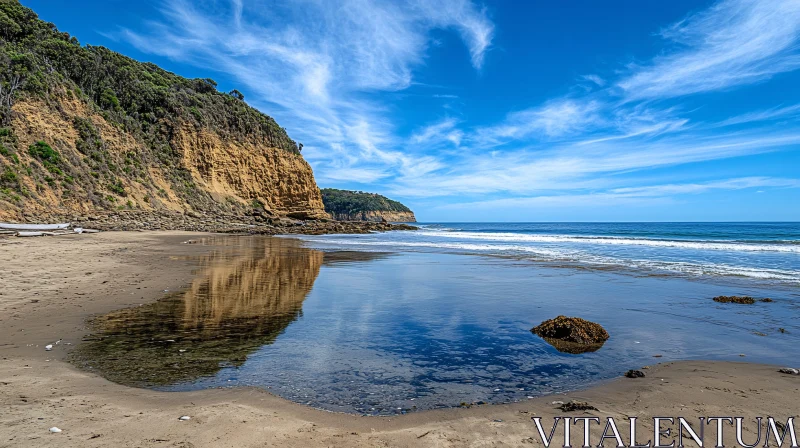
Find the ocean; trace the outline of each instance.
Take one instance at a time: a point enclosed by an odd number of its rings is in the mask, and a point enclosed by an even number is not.
[[[553,264],[561,264],[650,273],[683,275],[700,278],[725,276],[791,283],[800,283],[800,223],[420,223],[418,232],[398,232],[364,235],[344,235],[303,238],[316,247],[344,247],[362,250],[422,251],[485,255],[509,257]]]

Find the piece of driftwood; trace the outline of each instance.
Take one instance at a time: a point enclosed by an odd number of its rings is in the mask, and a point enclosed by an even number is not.
[[[50,231],[67,229],[71,225],[70,223],[48,224],[27,224],[5,223],[0,223],[0,229],[20,231]]]

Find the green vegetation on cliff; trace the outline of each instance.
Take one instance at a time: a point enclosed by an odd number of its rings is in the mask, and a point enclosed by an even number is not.
[[[46,99],[62,95],[87,98],[102,111],[104,118],[142,136],[151,136],[153,145],[159,143],[160,120],[180,117],[212,128],[221,134],[244,135],[267,140],[275,146],[291,151],[299,151],[299,147],[273,119],[243,103],[243,95],[235,89],[228,94],[216,91],[217,83],[211,79],[187,79],[166,71],[151,63],[142,63],[102,47],[94,46],[81,46],[76,38],[58,30],[54,24],[40,20],[33,11],[19,4],[17,0],[0,0],[0,80],[2,87],[0,94],[0,119],[3,125],[9,125],[11,109],[16,99],[28,95]]]
[[[100,46],[81,46],[77,38],[57,29],[54,24],[40,20],[35,13],[15,0],[0,0],[0,209],[11,207],[24,211],[34,204],[75,204],[65,209],[159,207],[158,203],[189,204],[193,209],[231,212],[250,208],[251,198],[228,202],[198,186],[174,141],[175,135],[188,127],[200,132],[212,133],[224,140],[246,143],[248,148],[278,148],[292,155],[299,154],[301,147],[270,117],[247,105],[240,91],[219,92],[213,79],[188,79],[166,71],[151,63],[142,63]],[[39,124],[53,124],[54,117],[68,122],[47,129]],[[130,193],[137,190],[138,202]]]
[[[378,194],[359,191],[354,191],[326,188],[321,190],[325,211],[334,216],[349,215],[354,215],[365,212],[400,212],[411,213],[411,210],[400,202],[389,199],[384,196]]]

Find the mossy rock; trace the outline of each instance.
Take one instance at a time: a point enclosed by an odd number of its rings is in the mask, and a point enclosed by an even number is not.
[[[595,351],[599,349],[609,337],[608,332],[599,324],[575,317],[562,316],[547,320],[530,330],[535,334],[562,352],[576,354]]]

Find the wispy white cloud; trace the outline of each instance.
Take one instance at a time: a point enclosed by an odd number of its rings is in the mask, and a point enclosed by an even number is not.
[[[725,0],[700,13],[694,14],[677,23],[662,30],[661,35],[679,47],[676,51],[655,58],[651,63],[635,67],[630,75],[617,83],[624,90],[626,97],[632,99],[672,97],[702,92],[713,91],[766,80],[776,74],[797,69],[800,65],[800,54],[797,49],[800,36],[800,3],[796,0]]]
[[[484,62],[484,57],[493,40],[494,24],[487,18],[484,10],[477,10],[476,6],[469,0],[432,1],[424,0],[417,0],[415,5],[431,23],[435,27],[445,28],[452,27],[458,30],[469,49],[472,65],[480,70]]]
[[[734,116],[715,124],[715,126],[720,127],[730,126],[779,119],[786,119],[797,118],[800,113],[800,104],[796,104],[791,106],[779,107],[756,111]]]
[[[477,129],[474,135],[474,139],[481,144],[495,145],[523,139],[533,136],[550,138],[561,137],[578,132],[585,133],[597,127],[603,120],[599,113],[601,107],[598,102],[569,99],[558,99],[547,103],[541,106],[520,111],[509,114],[503,122],[497,125]]]
[[[751,132],[742,132],[703,136],[695,134],[666,136],[650,141],[634,140],[568,143],[545,150],[498,152],[488,156],[481,154],[466,156],[443,172],[435,172],[409,183],[401,176],[389,185],[390,190],[399,195],[414,197],[429,197],[453,195],[501,193],[515,195],[527,195],[535,192],[595,188],[608,189],[625,185],[626,179],[620,176],[636,171],[689,163],[693,163],[772,151],[796,143],[800,137],[800,132],[790,131],[785,133],[767,136]]]
[[[142,51],[228,73],[246,85],[255,98],[247,98],[251,103],[275,115],[295,139],[303,142],[320,178],[337,179],[348,169],[352,174],[351,181],[373,181],[384,177],[396,169],[411,169],[419,173],[419,166],[401,152],[398,138],[383,106],[367,96],[372,92],[403,90],[411,85],[414,70],[423,65],[432,30],[441,29],[455,31],[466,44],[472,65],[480,69],[493,40],[494,26],[484,10],[469,0],[459,0],[386,2],[371,0],[322,1],[308,0],[289,2],[246,0],[191,2],[187,0],[166,0],[161,9],[162,18],[149,23],[144,31],[121,30],[117,35]],[[446,136],[449,141],[459,144],[461,131],[453,130]]]
[[[800,105],[778,106],[711,121],[692,119],[694,110],[683,105],[684,96],[767,82],[777,74],[800,68],[800,3],[796,0],[723,0],[659,31],[665,45],[661,54],[628,67],[615,74],[588,74],[576,80],[578,88],[548,99],[510,110],[480,123],[471,123],[467,114],[448,111],[446,117],[431,123],[404,123],[411,131],[399,133],[392,107],[379,93],[400,91],[418,85],[413,76],[424,68],[433,30],[456,33],[466,47],[474,72],[487,68],[493,59],[486,57],[495,37],[495,25],[477,0],[408,0],[393,2],[366,0],[319,1],[209,0],[200,4],[186,0],[165,0],[161,17],[139,33],[124,29],[119,35],[143,51],[226,72],[248,87],[250,103],[275,116],[294,138],[305,143],[304,155],[313,164],[319,183],[381,183],[381,190],[402,196],[474,201],[467,196],[520,196],[501,200],[506,204],[531,205],[570,202],[574,204],[620,201],[668,200],[669,195],[728,189],[751,182],[762,182],[762,188],[781,180],[745,176],[722,183],[677,183],[654,186],[631,184],[630,173],[672,166],[755,154],[799,146],[800,130],[774,125],[776,121],[800,117]],[[424,95],[467,103],[471,92],[458,90],[459,95],[440,93]]]
[[[415,132],[410,136],[409,141],[414,144],[424,144],[439,143],[445,141],[449,142],[456,146],[459,145],[464,133],[456,128],[457,120],[450,118],[446,118],[438,122],[424,127]]]
[[[719,132],[716,128],[740,124],[757,125],[761,122],[792,116],[800,111],[796,106],[781,107],[740,115],[710,125],[702,122],[692,123],[679,105],[654,105],[649,99],[662,99],[767,80],[772,74],[800,67],[792,64],[798,48],[799,2],[766,0],[762,2],[725,0],[661,31],[663,36],[681,45],[661,54],[649,63],[631,68],[611,88],[548,101],[541,105],[509,114],[498,124],[474,128],[464,134],[462,147],[472,149],[451,162],[446,171],[430,173],[425,179],[407,182],[399,175],[392,184],[393,191],[401,195],[427,197],[443,195],[528,195],[534,192],[599,188],[605,196],[630,199],[632,192],[610,191],[628,181],[621,175],[636,171],[749,155],[798,146],[799,133],[794,130],[750,126],[743,130]],[[588,75],[581,78],[602,87],[607,81],[596,75]],[[532,202],[550,200],[548,195],[540,195]],[[782,14],[781,20],[773,20],[775,14]]]
[[[738,190],[767,187],[788,188],[800,188],[800,179],[760,177],[745,177],[698,183],[652,185],[628,188],[616,188],[601,192],[554,194],[536,196],[508,198],[446,205],[440,208],[470,208],[485,209],[521,207],[525,208],[532,207],[606,207],[610,205],[622,205],[641,204],[656,205],[672,202],[676,196],[692,194],[699,194],[713,191]],[[763,193],[762,189],[755,193]]]
[[[600,87],[602,87],[606,85],[606,81],[602,78],[599,76],[595,74],[590,74],[588,75],[583,75],[581,78],[584,80],[589,81],[595,84]]]

